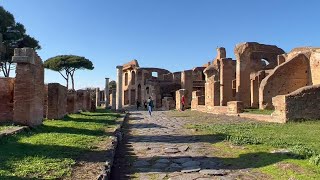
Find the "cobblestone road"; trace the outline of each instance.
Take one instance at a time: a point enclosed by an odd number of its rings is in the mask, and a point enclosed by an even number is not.
[[[197,180],[214,179],[260,179],[255,175],[248,169],[234,170],[227,169],[219,158],[214,157],[214,150],[210,143],[210,139],[204,137],[192,135],[193,133],[189,130],[183,127],[187,121],[180,118],[174,118],[166,116],[165,112],[161,111],[155,111],[151,117],[144,111],[136,111],[131,113],[128,121],[124,127],[125,134],[123,143],[120,147],[119,152],[116,156],[115,166],[112,179],[124,179],[159,180],[164,179],[177,180],[179,179],[184,180],[199,179]]]

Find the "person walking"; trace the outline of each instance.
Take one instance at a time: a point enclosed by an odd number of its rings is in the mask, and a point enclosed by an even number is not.
[[[151,117],[152,114],[152,110],[154,106],[153,103],[153,101],[150,96],[147,102],[148,110]]]
[[[181,99],[182,109],[183,112],[185,109],[185,96],[183,95]]]

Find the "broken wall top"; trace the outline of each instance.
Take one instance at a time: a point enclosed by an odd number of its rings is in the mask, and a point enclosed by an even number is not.
[[[43,63],[41,59],[38,55],[33,48],[15,48],[14,51],[14,56],[12,57],[12,61],[15,63],[24,63],[37,65],[41,64],[42,65]]]
[[[246,42],[238,44],[237,44],[234,51],[235,55],[240,54],[246,53],[249,52],[249,53],[256,52],[262,53],[265,52],[273,54],[284,54],[285,52],[285,51],[278,47],[274,45],[270,45],[262,44],[255,42]]]
[[[139,66],[138,61],[135,59],[123,65],[123,69],[128,69],[132,68],[132,69],[140,67]]]

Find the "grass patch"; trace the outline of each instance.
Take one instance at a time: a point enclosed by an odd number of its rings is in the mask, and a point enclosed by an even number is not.
[[[226,164],[232,168],[252,168],[257,171],[265,173],[276,179],[288,179],[293,177],[300,179],[320,179],[320,170],[319,166],[320,158],[320,145],[319,141],[320,131],[320,121],[310,121],[281,124],[254,122],[232,123],[227,124],[215,123],[215,121],[211,121],[211,124],[200,124],[189,125],[188,128],[198,129],[197,133],[210,135],[214,138],[217,138],[218,143],[214,143],[213,146],[216,150],[215,155],[221,158]],[[290,151],[290,154],[276,153],[271,153],[271,151],[279,149],[286,149]]]
[[[0,123],[0,131],[10,128],[14,127],[12,124],[8,123]]]
[[[80,114],[71,114],[60,120],[47,120],[40,126],[27,132],[20,133],[16,135],[7,137],[0,139],[0,179],[38,178],[43,179],[54,179],[71,175],[72,165],[74,165],[78,156],[83,153],[91,151],[95,149],[95,145],[109,137],[108,131],[117,124],[115,120],[120,116],[118,114],[114,114],[104,110],[97,110],[97,112],[84,112]]]
[[[244,113],[257,114],[266,115],[270,115],[275,111],[273,110],[268,110],[254,109],[244,109]]]

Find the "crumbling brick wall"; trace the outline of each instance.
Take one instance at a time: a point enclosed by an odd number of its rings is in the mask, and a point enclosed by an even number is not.
[[[8,122],[13,120],[13,103],[14,87],[14,83],[15,79],[13,78],[0,78],[0,122]]]
[[[44,96],[44,69],[42,61],[32,48],[18,48],[14,50],[13,62],[17,63],[16,70],[16,75],[14,93],[14,109],[13,122],[17,124],[25,125],[30,126],[34,126],[42,124],[43,118]]]
[[[319,101],[320,97],[320,84],[316,85],[315,85],[303,87],[289,94],[285,95],[280,95],[273,98],[272,100],[275,107],[275,111],[272,115],[278,122],[282,122],[283,123],[291,120],[304,119],[311,119],[315,120],[320,118],[320,105]]]
[[[63,86],[58,83],[49,83],[48,86],[48,99],[47,112],[46,112],[48,120],[49,119],[56,119],[63,118],[67,113],[67,88]]]
[[[199,105],[201,106],[205,105],[205,97],[203,93],[204,92],[198,91],[194,91],[193,90],[192,95],[191,110],[197,110]]]

